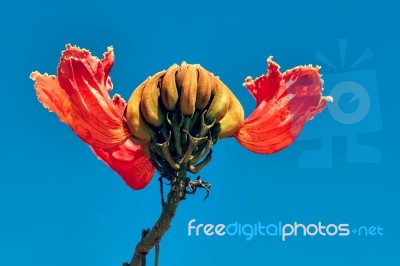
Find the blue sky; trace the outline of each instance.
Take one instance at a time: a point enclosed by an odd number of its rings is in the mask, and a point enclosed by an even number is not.
[[[66,125],[61,123],[37,101],[29,75],[34,69],[54,75],[61,50],[69,43],[89,49],[98,57],[112,44],[117,60],[111,74],[115,91],[127,99],[135,87],[148,76],[175,63],[183,61],[200,64],[220,77],[236,94],[249,115],[255,103],[242,84],[246,75],[256,77],[265,72],[266,58],[272,54],[283,70],[299,65],[321,64],[327,94],[343,82],[359,83],[368,95],[368,113],[358,122],[344,124],[338,121],[337,112],[328,110],[306,125],[305,131],[291,147],[271,156],[256,155],[244,149],[232,139],[222,141],[215,147],[212,162],[200,174],[213,185],[210,197],[204,202],[201,192],[181,203],[172,227],[161,243],[161,265],[399,265],[400,232],[398,226],[400,221],[398,205],[400,182],[396,175],[399,157],[397,104],[399,63],[398,14],[388,1],[358,4],[343,0],[324,6],[319,0],[287,3],[260,1],[205,1],[200,2],[171,1],[140,3],[98,1],[36,2],[3,3],[0,30],[2,96],[0,100],[2,146],[0,188],[0,265],[100,265],[118,265],[130,259],[141,230],[152,225],[160,212],[158,185],[155,178],[146,189],[139,191],[130,190],[116,174],[93,156],[88,147],[78,139]],[[227,224],[236,222],[244,224],[265,223],[348,223],[352,229],[362,226],[382,226],[384,236],[312,237],[293,237],[284,242],[277,237],[256,237],[250,242],[239,236],[187,236],[187,225],[192,218],[200,223]],[[339,99],[338,105],[345,114],[355,112],[365,101],[365,97],[354,98],[349,92]],[[318,52],[330,60],[336,69],[317,56]],[[323,152],[303,153],[324,146]],[[365,60],[351,67],[367,51]]]

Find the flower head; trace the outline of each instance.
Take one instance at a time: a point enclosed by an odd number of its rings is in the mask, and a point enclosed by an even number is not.
[[[134,189],[141,189],[149,183],[156,169],[164,176],[168,176],[170,172],[183,168],[192,173],[196,173],[211,160],[211,148],[220,139],[234,136],[242,146],[256,153],[273,153],[290,145],[299,134],[305,123],[322,110],[331,98],[322,96],[322,81],[317,69],[309,66],[295,68],[281,73],[278,65],[268,58],[268,73],[254,80],[249,77],[244,84],[256,100],[256,110],[245,120],[243,109],[237,98],[221,80],[199,65],[192,65],[184,62],[180,65],[175,65],[148,78],[134,90],[127,104],[119,95],[108,96],[112,89],[112,84],[109,74],[114,62],[113,48],[109,48],[101,60],[93,56],[86,50],[68,45],[62,54],[56,76],[51,76],[35,72],[31,74],[39,100],[50,112],[55,112],[61,121],[69,125],[79,138],[88,144],[96,155],[119,174],[127,184]]]

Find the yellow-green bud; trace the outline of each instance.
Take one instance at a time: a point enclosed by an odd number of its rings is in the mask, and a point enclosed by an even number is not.
[[[244,119],[243,108],[235,96],[223,82],[198,64],[193,65],[184,62],[179,66],[175,64],[166,70],[159,72],[142,83],[133,93],[127,104],[126,121],[132,133],[131,140],[144,148],[156,168],[161,172],[178,169],[184,167],[189,171],[198,172],[211,158],[211,147],[220,138],[232,136],[240,127]],[[198,161],[205,156],[202,162]]]

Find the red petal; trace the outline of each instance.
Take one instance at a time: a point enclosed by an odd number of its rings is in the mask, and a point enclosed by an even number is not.
[[[92,146],[103,148],[111,148],[120,145],[125,142],[130,135],[129,130],[125,127],[123,117],[123,110],[126,104],[120,96],[116,95],[111,99],[108,93],[112,88],[112,82],[108,75],[114,62],[114,55],[111,47],[104,55],[104,59],[101,60],[91,55],[89,51],[68,45],[67,48],[62,54],[58,68],[58,77],[42,75],[36,72],[31,75],[31,79],[36,80],[35,86],[39,99],[49,110],[57,113],[61,121],[66,122],[83,141]],[[64,104],[60,105],[61,100]]]
[[[269,58],[268,61],[268,74],[258,78],[254,81],[248,78],[244,84],[255,97],[257,101],[257,107],[253,112],[245,121],[235,136],[239,143],[246,148],[257,153],[268,154],[276,152],[290,145],[299,134],[305,123],[317,114],[322,111],[326,104],[331,98],[321,96],[322,88],[322,81],[317,69],[310,66],[301,67],[297,67],[286,72],[282,75],[279,71],[279,66]]]
[[[145,156],[142,151],[139,145],[135,145],[129,139],[125,143],[115,148],[108,149],[104,149],[92,147],[92,149],[99,159],[103,160],[105,163],[119,174],[127,185],[134,189],[141,189],[145,187],[150,181],[154,175],[155,169],[150,162]]]
[[[61,121],[67,123],[67,117],[71,110],[70,101],[68,96],[65,91],[60,88],[57,78],[54,76],[49,76],[46,74],[42,75],[37,72],[33,72],[30,76],[32,80],[36,81],[34,85],[39,101],[51,112],[55,112]]]
[[[263,75],[259,77],[254,80],[250,77],[246,77],[244,85],[246,87],[256,100],[257,107],[262,101],[269,101],[273,97],[278,94],[278,90],[280,89],[282,81],[282,75],[279,70],[280,66],[272,60],[272,56],[267,59],[268,65],[268,71],[267,75]]]

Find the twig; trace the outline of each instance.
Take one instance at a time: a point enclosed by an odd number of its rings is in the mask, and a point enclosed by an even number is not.
[[[187,169],[183,167],[176,171],[174,176],[171,181],[171,188],[168,194],[167,200],[165,204],[162,209],[162,213],[155,224],[141,240],[137,245],[131,261],[129,266],[144,266],[143,263],[146,255],[156,244],[159,241],[169,228],[178,206],[181,200],[184,196],[186,185],[186,179]]]
[[[153,265],[158,266],[159,264],[159,252],[160,250],[159,241],[156,241],[155,246],[155,264]]]
[[[160,176],[158,180],[159,180],[160,186],[161,201],[161,205],[163,208],[165,204],[164,195],[163,183],[162,176]]]

